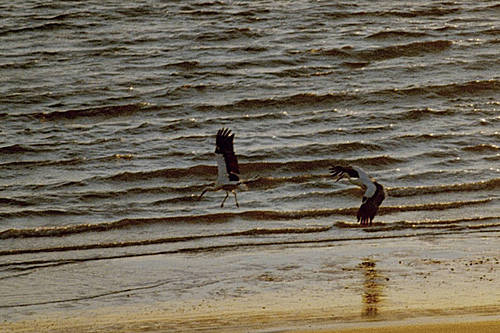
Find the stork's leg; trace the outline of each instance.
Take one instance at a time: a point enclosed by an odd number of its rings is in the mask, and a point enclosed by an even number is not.
[[[233,192],[235,199],[236,206],[239,208],[239,203],[238,203],[236,191],[233,190],[232,192]]]
[[[221,209],[223,207],[225,202],[229,195],[229,193],[230,192],[226,191],[226,195],[224,199],[221,204]]]
[[[202,196],[211,188],[205,188],[200,195],[199,194],[198,200],[201,200]]]

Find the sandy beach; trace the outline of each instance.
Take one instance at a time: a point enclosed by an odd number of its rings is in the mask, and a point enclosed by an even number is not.
[[[467,322],[451,323],[445,323],[433,324],[429,323],[425,324],[391,325],[384,323],[379,326],[374,326],[350,329],[319,329],[300,331],[300,330],[296,332],[321,332],[326,333],[330,332],[353,333],[398,333],[402,332],[407,333],[422,333],[426,332],[435,333],[446,333],[450,332],[457,333],[468,333],[477,332],[479,333],[498,332],[500,325],[500,321],[481,321],[477,322],[473,321],[465,321]]]
[[[232,253],[233,261],[248,263],[247,275],[241,274],[234,281],[228,282],[229,277],[219,274],[224,283],[200,283],[182,297],[163,302],[127,303],[126,297],[134,298],[134,290],[118,298],[120,304],[81,311],[61,306],[49,312],[41,311],[31,316],[25,314],[21,320],[4,321],[0,328],[8,332],[221,332],[467,332],[497,332],[499,328],[500,298],[498,286],[498,269],[500,265],[496,249],[490,242],[497,242],[497,236],[487,234],[474,239],[469,237],[456,241],[443,237],[415,239],[411,242],[391,240],[364,241],[358,244],[357,253],[352,253],[352,247],[339,244],[300,248],[272,248],[256,253],[248,249]],[[175,263],[167,256],[150,256],[133,260],[116,260],[117,265],[133,264],[137,267],[167,267]],[[266,256],[269,267],[252,268],[251,262]],[[227,258],[214,267],[214,273],[224,266],[231,267],[232,263]],[[299,261],[303,264],[308,260],[308,264],[299,270],[290,263]],[[426,258],[421,257],[417,249],[426,245]]]
[[[367,332],[418,333],[423,332],[438,333],[442,332],[465,333],[473,332],[481,333],[498,332],[500,328],[500,317],[496,315],[441,315],[437,317],[420,317],[398,321],[396,317],[373,321],[341,322],[341,318],[328,318],[325,313],[304,311],[300,312],[282,312],[266,311],[244,312],[214,311],[209,313],[176,315],[167,312],[140,314],[135,313],[123,314],[97,314],[87,317],[59,318],[50,318],[0,325],[2,332],[58,332],[62,333],[77,332],[225,332],[288,332],[303,333],[322,332],[363,333]],[[484,314],[483,310],[476,309]],[[487,311],[494,312],[492,308]],[[457,310],[451,312],[461,312]]]

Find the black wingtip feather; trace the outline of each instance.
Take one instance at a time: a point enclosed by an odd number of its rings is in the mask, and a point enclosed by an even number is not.
[[[233,152],[234,152],[233,143],[234,137],[234,133],[231,133],[231,130],[227,128],[222,128],[218,130],[216,138],[216,152],[220,153]]]
[[[230,181],[239,181],[239,168],[237,158],[234,152],[234,147],[233,143],[234,139],[234,133],[232,133],[230,129],[226,128],[222,128],[217,132],[216,141],[216,148],[215,152],[219,154],[223,154],[226,163],[227,171],[228,172]]]
[[[336,165],[335,166],[331,166],[329,170],[330,170],[331,175],[334,177],[347,173],[350,177],[359,178],[359,175],[357,171],[355,170],[350,166],[344,167],[345,166]]]

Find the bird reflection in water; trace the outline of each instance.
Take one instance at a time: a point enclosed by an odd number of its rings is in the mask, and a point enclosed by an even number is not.
[[[362,302],[363,300],[363,308],[362,313],[363,317],[375,317],[378,315],[380,302],[382,301],[383,295],[382,291],[383,291],[384,284],[383,284],[386,280],[376,269],[376,262],[372,259],[364,258],[358,267],[362,270],[364,276],[363,287]]]

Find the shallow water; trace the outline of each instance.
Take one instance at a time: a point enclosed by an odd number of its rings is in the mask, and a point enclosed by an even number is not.
[[[132,4],[72,1],[56,4],[32,1],[0,5],[0,277],[3,281],[1,303],[6,316],[31,314],[30,304],[67,304],[72,307],[98,306],[108,295],[105,284],[101,297],[88,297],[93,292],[80,290],[61,267],[72,262],[82,273],[95,262],[149,255],[200,254],[208,263],[219,250],[222,257],[247,246],[264,247],[279,245],[305,247],[350,240],[354,249],[358,241],[420,236],[463,237],[494,236],[492,246],[497,246],[500,227],[500,125],[499,40],[500,6],[493,1],[401,2],[258,1],[248,2],[214,1],[136,1]],[[236,133],[235,148],[248,189],[238,193],[240,208],[236,208],[232,197],[220,208],[224,193],[207,193],[200,202],[196,197],[216,179],[216,165],[213,152],[216,131],[225,125]],[[360,165],[386,187],[388,195],[372,228],[359,228],[354,220],[362,192],[327,176],[330,164]],[[78,275],[84,284],[95,285],[112,275],[103,264],[98,272]],[[59,276],[64,295],[50,288],[30,294],[34,286],[42,286],[53,276]],[[124,281],[123,290],[152,282],[134,271],[135,279]],[[182,294],[174,282],[157,286]],[[204,273],[191,266],[194,275]]]

